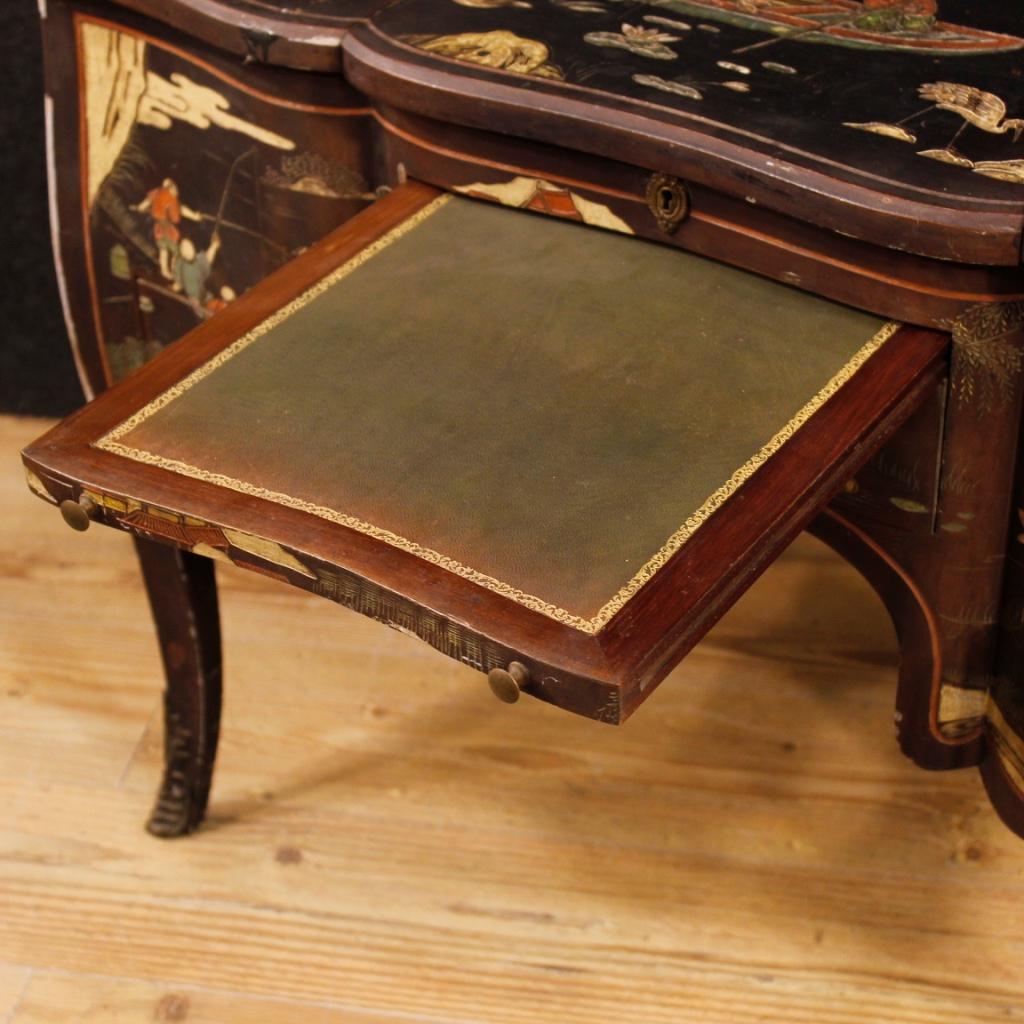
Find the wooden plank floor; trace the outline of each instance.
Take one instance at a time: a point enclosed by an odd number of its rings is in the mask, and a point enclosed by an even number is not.
[[[196,1024],[379,1024],[408,1021],[495,1024],[752,1024],[758,1022],[969,1024],[1024,1019],[1024,846],[998,823],[973,772],[930,775],[904,761],[893,743],[894,639],[884,612],[861,579],[809,538],[797,543],[624,728],[597,725],[526,699],[511,709],[492,699],[482,678],[416,642],[331,605],[237,570],[221,571],[227,688],[223,738],[209,825],[192,839],[161,843],[142,830],[160,766],[159,664],[128,538],[100,527],[79,536],[25,489],[14,453],[46,424],[0,418],[0,994],[2,1024],[177,1022]]]

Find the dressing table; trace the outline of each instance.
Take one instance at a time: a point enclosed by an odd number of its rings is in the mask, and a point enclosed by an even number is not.
[[[925,769],[978,767],[1002,820],[1024,836],[1024,497],[1019,443],[1024,392],[1024,93],[1017,71],[1024,47],[1024,15],[966,0],[397,0],[117,0],[50,0],[43,12],[53,238],[69,334],[90,403],[24,451],[29,487],[78,530],[100,522],[134,537],[166,665],[166,770],[149,830],[164,837],[193,831],[206,811],[217,741],[222,679],[213,562],[225,560],[328,598],[411,635],[480,671],[503,702],[529,696],[606,723],[623,723],[798,532],[808,528],[862,572],[891,611],[902,651],[895,714],[901,748]]]

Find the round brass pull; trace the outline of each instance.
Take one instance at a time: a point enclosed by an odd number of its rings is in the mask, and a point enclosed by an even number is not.
[[[529,669],[521,663],[514,661],[509,664],[508,669],[494,668],[488,674],[488,682],[492,691],[502,702],[511,704],[518,701],[521,691],[529,682]]]
[[[91,497],[84,496],[78,501],[67,499],[61,502],[59,508],[64,521],[73,529],[80,532],[87,530],[98,508],[97,504]]]

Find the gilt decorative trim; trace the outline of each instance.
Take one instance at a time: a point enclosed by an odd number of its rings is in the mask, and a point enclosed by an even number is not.
[[[980,412],[988,413],[1012,401],[1015,390],[1015,383],[1024,368],[1024,355],[1020,344],[1013,341],[1010,336],[1024,328],[1024,301],[982,304],[966,309],[955,321],[946,325],[953,334],[953,391],[960,403],[975,405]]]

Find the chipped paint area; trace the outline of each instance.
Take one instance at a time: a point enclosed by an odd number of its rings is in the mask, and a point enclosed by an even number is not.
[[[191,549],[192,553],[215,560],[230,564],[232,564],[229,556],[224,552],[206,543],[198,543]]]
[[[316,579],[316,575],[293,555],[273,541],[224,527],[223,533],[233,547],[272,563],[292,570],[310,579]]]
[[[986,713],[989,693],[988,689],[969,689],[947,684],[941,686],[938,713],[938,720],[943,726],[957,722],[968,722],[976,725]]]
[[[592,201],[560,185],[542,179],[525,176],[517,176],[504,183],[492,183],[478,182],[462,186],[455,186],[454,190],[468,196],[494,201],[506,206],[529,210],[567,219],[580,221],[589,225],[630,235],[636,234],[632,228],[605,205]]]
[[[34,471],[27,467],[25,467],[26,482],[30,490],[39,497],[52,504],[57,504],[57,499],[50,494],[42,480]]]

